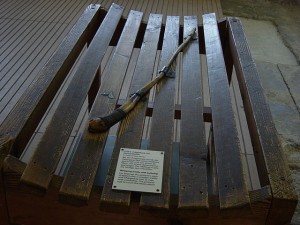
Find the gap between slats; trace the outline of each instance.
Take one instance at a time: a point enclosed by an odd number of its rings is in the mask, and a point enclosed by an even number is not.
[[[80,113],[75,126],[70,137],[58,167],[55,173],[57,175],[63,176],[71,158],[73,153],[73,148],[76,143],[76,141],[87,121],[88,114],[87,107],[87,101],[86,101]],[[58,94],[55,98],[37,129],[34,136],[32,137],[20,159],[26,163],[29,161],[33,150],[41,137],[49,121],[54,110],[63,94],[63,92],[66,88],[67,82],[65,82]],[[246,167],[248,188],[250,190],[255,190],[260,188],[259,179],[258,180],[257,170],[253,154],[251,151],[251,144],[247,141],[243,141],[242,148],[244,155],[248,168]],[[201,61],[203,85],[204,105],[206,106],[210,106],[209,94],[206,67],[206,60],[205,55],[201,55]],[[106,73],[106,70],[114,51],[114,47],[110,46],[105,55],[101,65],[103,77]],[[143,140],[149,140],[149,134],[151,126],[151,117],[146,117],[143,135]],[[180,139],[180,120],[174,120],[174,128],[175,130],[173,140],[176,144]],[[233,84],[231,87],[232,92],[231,93],[233,97],[239,94],[239,91],[234,91],[238,88],[233,75]],[[158,69],[158,61],[160,54],[160,50],[157,51],[156,63],[153,72],[153,76],[155,76]],[[238,125],[238,130],[244,131],[247,125],[245,121],[241,121],[237,123]],[[128,86],[123,86],[121,93],[120,98],[125,99],[126,95],[125,94],[128,90]],[[206,133],[206,143],[208,140],[210,127],[210,123],[206,123],[205,129]],[[154,100],[154,94],[155,88],[151,90],[151,94],[149,98],[150,102]],[[177,92],[176,97],[176,104],[180,104],[180,92]],[[243,107],[237,102],[236,98],[233,98],[233,105],[240,105],[236,107]],[[109,133],[111,137],[116,136],[116,129]],[[132,57],[130,64],[135,64],[136,58]],[[243,133],[244,139],[248,139],[248,134]],[[98,169],[98,181],[100,178],[100,172],[101,168]],[[137,54],[139,50],[135,48],[133,55]],[[102,181],[97,183],[103,186],[103,177]],[[72,72],[67,79],[71,79],[73,72]],[[176,86],[180,86],[180,83],[178,79]],[[128,73],[126,79],[130,80]],[[178,60],[181,61],[181,53]],[[179,76],[181,76],[181,72],[179,69]],[[236,112],[240,114],[243,112]]]

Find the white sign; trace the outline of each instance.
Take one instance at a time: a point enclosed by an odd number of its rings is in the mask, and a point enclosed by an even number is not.
[[[163,168],[164,152],[158,151],[145,150],[135,149],[121,148],[116,169],[112,189],[144,192],[161,193]]]

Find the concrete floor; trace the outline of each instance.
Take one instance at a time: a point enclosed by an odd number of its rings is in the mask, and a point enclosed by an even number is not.
[[[289,4],[280,4],[276,2],[268,2],[261,0],[245,0],[241,1],[235,0],[221,0],[224,16],[231,16],[240,17],[242,21],[248,40],[249,44],[259,72],[263,88],[271,109],[276,128],[281,139],[284,152],[286,153],[288,163],[290,167],[298,194],[300,197],[300,4],[293,5]],[[300,224],[300,205],[299,203],[292,221],[293,225]]]

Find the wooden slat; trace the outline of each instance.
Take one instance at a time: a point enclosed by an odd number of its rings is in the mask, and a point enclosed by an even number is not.
[[[152,150],[165,152],[163,176],[162,189],[161,194],[155,194],[143,193],[140,202],[140,206],[144,209],[155,208],[160,210],[162,214],[164,210],[169,209],[170,199],[170,190],[171,168],[172,151],[174,118],[175,79],[169,78],[165,78],[157,85],[152,119],[152,124],[150,136],[149,149]],[[165,65],[178,46],[179,36],[179,17],[167,17],[164,39],[159,67],[160,68]]]
[[[230,98],[229,87],[220,39],[215,15],[215,13],[203,15],[204,33],[207,59],[208,73],[211,101],[214,141],[219,190],[220,208],[223,214],[228,215],[232,213],[236,217],[235,213],[244,208],[246,209],[250,208],[249,197],[245,180],[241,158],[241,152],[239,144],[234,116]]]
[[[234,97],[236,101],[237,111],[237,117],[239,118],[241,130],[242,140],[243,140],[246,157],[247,160],[248,170],[250,177],[251,182],[250,183],[252,187],[248,190],[256,190],[260,188],[261,188],[258,174],[256,164],[254,158],[253,151],[253,147],[252,145],[247,122],[241,93],[239,87],[236,75],[234,70],[234,73],[232,79],[232,88],[234,92]]]
[[[198,39],[192,41],[183,55],[182,78],[181,111],[181,128],[180,151],[180,171],[179,178],[180,182],[179,191],[179,202],[178,207],[185,209],[197,209],[208,210],[207,176],[206,165],[207,151],[205,139],[205,130],[203,118],[202,78],[201,73],[199,49],[199,44]],[[189,33],[191,29],[197,27],[197,17],[184,17],[184,37]]]
[[[31,160],[30,159],[34,152],[34,150],[39,142],[43,134],[46,130],[48,125],[50,122],[52,117],[56,110],[63,95],[66,90],[72,79],[76,69],[77,69],[79,62],[82,58],[82,56],[85,52],[86,48],[84,48],[79,56],[77,61],[74,64],[68,75],[65,79],[60,88],[57,92],[56,95],[47,110],[44,114],[44,116],[41,120],[38,127],[36,128],[35,132],[32,136],[26,147],[19,158],[24,162],[27,163]],[[74,129],[78,129],[78,123],[80,123],[77,118],[77,123],[74,124],[73,130],[71,134],[71,136],[75,136],[76,135],[76,131]],[[82,110],[86,110],[86,107],[85,109]]]
[[[94,27],[98,22],[100,14],[99,5],[92,8],[90,7],[86,10],[78,21],[69,33],[53,56],[44,67],[37,76],[36,80],[32,84],[21,97],[17,104],[1,125],[0,130],[0,166],[9,151],[13,154],[23,149],[39,122],[63,80],[68,73],[84,45],[94,34],[86,27]],[[13,142],[15,145],[14,152],[10,149]]]
[[[292,178],[283,153],[272,118],[270,110],[263,93],[263,89],[260,83],[258,73],[249,48],[240,20],[233,18],[229,18],[229,42],[233,56],[234,63],[236,70],[241,92],[244,97],[244,103],[246,115],[250,131],[250,134],[261,182],[263,186],[270,184],[272,192],[272,202],[270,211],[267,220],[267,224],[284,224],[289,223],[293,215],[297,202],[297,195],[292,184]]]
[[[76,204],[84,204],[89,198],[94,182],[100,159],[101,159],[102,154],[108,132],[97,134],[89,133],[86,126],[83,134],[79,141],[73,160],[61,187],[60,192],[63,201],[67,201]],[[109,72],[105,79],[103,80],[92,109],[90,113],[90,118],[93,118],[106,115],[112,112],[116,105],[127,68],[141,22],[142,18],[142,13],[135,11],[131,11],[124,28],[112,59]],[[101,94],[105,92],[111,92],[115,98],[110,98]]]
[[[112,184],[118,159],[119,153],[121,147],[139,149],[141,142],[145,116],[147,108],[147,101],[139,104],[137,110],[131,113],[135,118],[131,121],[132,116],[130,116],[121,123],[121,128],[125,126],[125,130],[119,132],[117,140],[113,152],[109,171],[107,175],[100,202],[100,208],[106,211],[127,211],[128,213],[129,208],[131,193],[126,191],[118,191],[112,190]],[[162,20],[162,16],[160,15],[151,14],[148,23],[143,43],[134,73],[132,82],[128,93],[133,93],[141,88],[152,79],[153,69],[154,66],[160,33]],[[129,123],[127,127],[124,125]]]
[[[22,182],[32,185],[43,190],[47,189],[68,139],[87,94],[95,75],[99,69],[100,64],[109,43],[122,14],[123,8],[117,5],[112,5],[107,15],[99,28],[73,78],[57,108],[48,127],[35,152],[27,166],[21,178]],[[55,139],[52,138],[55,133]]]

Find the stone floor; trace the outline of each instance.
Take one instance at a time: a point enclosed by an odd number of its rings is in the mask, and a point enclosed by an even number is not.
[[[242,21],[248,40],[249,44],[259,72],[263,88],[271,109],[277,131],[282,141],[282,145],[293,176],[298,194],[300,197],[300,5],[299,1],[285,1],[286,4],[280,4],[279,1],[249,0],[237,1],[239,0],[221,0],[224,15],[240,17]],[[292,221],[293,225],[300,224],[300,205],[299,203]]]

